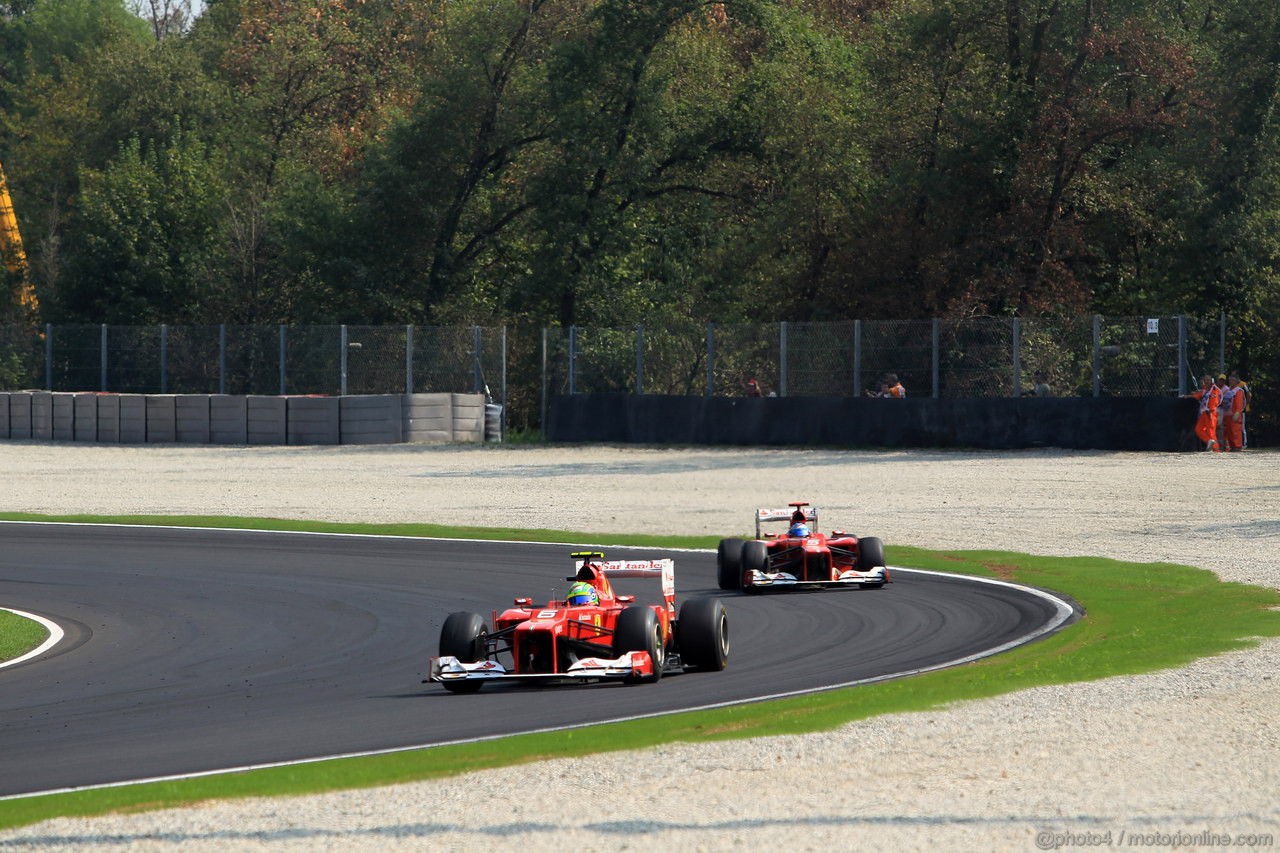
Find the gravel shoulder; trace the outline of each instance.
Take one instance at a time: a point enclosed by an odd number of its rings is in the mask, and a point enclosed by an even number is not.
[[[565,845],[723,850],[786,844],[789,849],[1028,849],[1079,846],[1090,835],[1124,847],[1139,835],[1148,847],[1209,846],[1211,839],[1280,832],[1280,641],[1270,639],[1251,649],[1148,675],[1031,690],[935,712],[895,715],[821,734],[705,745],[678,745],[587,759],[542,762],[519,770],[521,797],[512,799],[513,770],[489,771],[446,780],[283,800],[257,800],[84,820],[57,820],[0,835],[0,846],[16,849],[206,850],[563,849]],[[1280,588],[1280,454],[1146,454],[1045,450],[997,453],[611,447],[417,446],[314,448],[127,447],[0,442],[0,512],[235,515],[339,521],[410,522],[611,532],[727,535],[750,530],[753,507],[804,498],[820,508],[822,520],[895,544],[944,549],[1001,549],[1051,555],[1101,555],[1204,567],[1226,580]]]

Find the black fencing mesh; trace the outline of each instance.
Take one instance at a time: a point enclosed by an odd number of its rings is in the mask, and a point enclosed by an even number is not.
[[[0,391],[24,390],[44,388],[46,380],[45,365],[46,334],[44,330],[25,325],[0,325]]]
[[[350,326],[322,326],[143,326],[61,325],[39,328],[17,325],[0,325],[0,390],[31,389],[125,393],[224,393],[238,395],[337,395],[402,393],[406,390],[467,393],[482,392],[498,397],[505,384],[505,330],[469,327]]]
[[[720,396],[741,396],[752,392],[748,385],[753,378],[762,395],[780,394],[782,374],[781,367],[781,340],[779,324],[728,324],[714,326],[711,331],[714,359],[714,377],[713,394]]]
[[[891,373],[906,387],[908,396],[932,397],[933,379],[933,321],[919,321],[876,321],[863,323],[861,336],[860,381],[864,391],[874,392],[879,379]]]
[[[540,427],[549,394],[613,392],[692,396],[743,396],[754,393],[789,396],[852,396],[872,392],[882,378],[893,373],[913,397],[973,398],[1015,396],[1042,382],[1057,396],[1168,396],[1195,388],[1201,374],[1222,372],[1233,331],[1225,318],[1069,316],[1064,317],[743,324],[689,324],[617,328],[504,328],[408,326],[205,326],[0,325],[0,390],[34,389],[146,393],[309,394],[433,392],[480,393],[505,406],[507,422],[518,430]]]

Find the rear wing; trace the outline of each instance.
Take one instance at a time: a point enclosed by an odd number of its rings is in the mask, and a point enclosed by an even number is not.
[[[756,538],[761,538],[761,524],[768,522],[791,522],[794,515],[798,512],[802,512],[807,523],[817,527],[817,508],[801,503],[794,503],[785,509],[773,509],[761,508],[756,510]]]
[[[588,560],[608,578],[660,578],[663,596],[670,603],[675,596],[674,560],[669,558],[650,560],[604,560],[602,552],[575,552],[570,555],[575,559],[575,574]],[[565,579],[574,581],[576,574]]]

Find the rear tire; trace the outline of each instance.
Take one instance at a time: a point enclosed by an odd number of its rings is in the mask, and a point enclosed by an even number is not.
[[[741,559],[741,565],[742,589],[748,592],[758,591],[755,587],[745,582],[746,574],[752,571],[767,572],[769,567],[769,555],[766,543],[758,540],[751,540],[744,543]]]
[[[487,629],[483,619],[478,614],[467,612],[456,612],[449,615],[442,628],[439,647],[440,656],[452,656],[464,663],[473,663],[483,660],[486,654]],[[447,690],[457,693],[470,693],[478,691],[483,683],[480,679],[454,682],[441,682]]]
[[[719,588],[728,591],[740,590],[742,586],[742,555],[744,542],[740,539],[731,538],[720,540],[717,552],[717,575]]]
[[[654,670],[653,676],[646,678],[626,678],[627,683],[654,682],[660,681],[665,661],[665,646],[662,634],[662,627],[655,611],[649,606],[633,606],[625,609],[618,615],[613,641],[613,652],[615,657],[620,657],[628,652],[639,651],[648,652],[653,662]]]
[[[722,601],[710,598],[688,600],[681,607],[677,624],[677,636],[683,662],[699,670],[720,671],[726,667],[729,648],[729,637],[726,611]]]

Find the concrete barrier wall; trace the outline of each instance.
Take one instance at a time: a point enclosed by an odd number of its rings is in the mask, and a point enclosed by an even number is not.
[[[210,443],[244,445],[248,443],[247,398],[243,396],[221,395],[211,395],[209,399],[210,413]]]
[[[340,440],[342,444],[390,444],[402,442],[403,430],[403,395],[370,395],[366,396],[346,396],[340,398],[339,427]]]
[[[210,399],[209,395],[181,395],[175,397],[175,439],[178,443],[205,444],[211,443]]]
[[[134,394],[123,394],[118,396],[118,442],[126,444],[141,444],[147,442],[146,406],[145,399],[142,395]]]
[[[30,392],[10,393],[9,408],[9,438],[20,440],[30,440],[32,436],[32,408],[33,398]]]
[[[246,402],[247,443],[251,445],[282,445],[287,443],[287,407],[286,398],[280,397],[248,396]]]
[[[145,417],[146,443],[173,443],[177,442],[176,417],[176,401],[173,395],[145,395],[146,412]]]
[[[339,443],[339,414],[340,408],[339,397],[288,397],[286,416],[287,443],[293,445],[331,445]]]
[[[451,394],[453,440],[464,442],[484,442],[485,408],[485,400],[482,394],[458,394]]]
[[[99,395],[95,401],[96,413],[96,441],[103,443],[118,443],[120,430],[120,410],[119,397],[112,395]]]
[[[404,396],[402,433],[403,441],[411,443],[426,443],[447,442],[452,440],[453,432],[452,393],[417,393]]]
[[[52,399],[53,395],[49,392],[33,392],[31,400],[31,438],[36,440],[49,441],[53,440],[53,406]]]
[[[1033,398],[970,400],[947,399],[787,398],[711,398],[616,394],[556,395],[549,402],[546,436],[549,441],[719,445],[767,445],[1013,449],[1051,446],[1076,449],[1183,451],[1199,449],[1193,433],[1197,406],[1194,400],[1175,398]]]
[[[98,395],[86,392],[73,394],[73,440],[79,442],[96,442],[98,438],[98,408],[97,399]]]
[[[340,397],[271,397],[259,396],[102,394],[86,392],[21,392],[0,392],[0,439],[122,443],[165,443],[279,445],[288,444],[386,444],[406,442],[483,442],[485,435],[485,398],[478,394],[448,394],[379,395]]]
[[[53,393],[52,398],[52,420],[53,440],[71,442],[74,438],[74,393]]]

